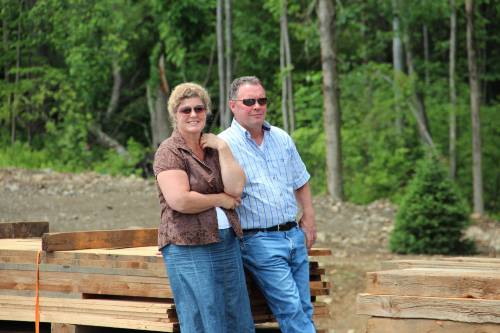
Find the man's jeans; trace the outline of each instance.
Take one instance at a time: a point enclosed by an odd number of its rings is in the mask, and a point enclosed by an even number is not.
[[[285,333],[314,333],[315,329],[312,319],[313,309],[311,302],[309,279],[309,267],[307,250],[303,231],[297,227],[287,231],[246,233],[243,238],[241,247],[244,265],[250,271],[265,297],[272,311],[279,323],[281,331]]]

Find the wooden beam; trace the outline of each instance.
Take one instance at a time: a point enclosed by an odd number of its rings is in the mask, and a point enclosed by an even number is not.
[[[155,246],[157,243],[157,228],[149,228],[146,229],[103,230],[80,232],[71,232],[49,233],[44,234],[42,238],[42,249],[47,252],[56,251],[65,251],[86,249],[107,248],[119,248],[138,247]]]
[[[45,221],[41,222],[0,222],[0,238],[20,238],[41,237],[45,233],[49,232],[49,222]]]
[[[475,257],[466,259],[464,258],[458,258],[453,257],[449,258],[445,258],[426,260],[415,259],[399,260],[394,260],[382,262],[382,270],[412,268],[442,268],[465,269],[490,270],[500,270],[500,258],[481,258]]]
[[[86,249],[111,248],[146,247],[157,245],[157,228],[146,228],[144,229],[101,230],[89,231],[47,233],[43,234],[42,241],[42,249],[47,252],[56,251],[66,251]],[[331,249],[327,248],[313,248],[308,251],[309,256],[328,256],[332,254]]]
[[[330,248],[312,248],[308,250],[308,255],[311,256],[328,256],[332,255],[332,252]]]
[[[405,319],[389,318],[373,317],[368,320],[366,333],[432,333],[447,333],[451,332],[456,333],[469,333],[473,332],[482,333],[497,333],[499,329],[499,326],[495,324],[488,324],[466,323],[445,320],[423,319]]]
[[[372,294],[383,295],[416,296],[424,296],[431,297],[493,299],[500,300],[500,271],[489,271],[465,269],[435,268],[413,268],[409,269],[392,270],[367,273],[367,286],[366,293]]]
[[[397,318],[424,318],[431,319],[448,320],[473,323],[491,323],[500,324],[500,300],[491,300],[456,298],[426,297],[407,296],[385,295],[358,294],[357,301],[357,313],[374,316]]]

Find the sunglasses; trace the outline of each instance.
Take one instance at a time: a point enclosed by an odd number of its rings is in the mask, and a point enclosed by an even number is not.
[[[196,114],[199,114],[207,110],[206,109],[204,106],[198,105],[200,106],[189,107],[185,107],[181,109],[178,110],[178,112],[182,114],[187,115],[191,114],[191,113],[193,109]]]
[[[254,99],[256,98],[237,100],[233,100],[236,101],[242,101],[242,103],[246,106],[251,106],[255,105],[256,101],[259,105],[263,106],[267,104],[267,102],[268,102],[266,97],[262,98]]]

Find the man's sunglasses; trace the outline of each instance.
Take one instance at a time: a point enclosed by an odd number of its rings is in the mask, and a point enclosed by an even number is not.
[[[185,107],[178,110],[178,112],[182,114],[187,115],[191,114],[192,110],[194,110],[196,114],[202,113],[202,112],[206,111],[206,109],[205,107],[200,105],[200,106],[189,107]]]
[[[242,103],[246,106],[251,106],[255,105],[256,101],[259,105],[263,106],[267,104],[267,102],[268,102],[266,97],[262,98],[254,99],[255,98],[250,99],[234,100],[235,101],[242,101]]]

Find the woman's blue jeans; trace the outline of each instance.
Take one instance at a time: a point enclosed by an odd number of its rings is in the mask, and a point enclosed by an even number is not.
[[[309,268],[308,255],[303,231],[297,227],[287,231],[245,233],[242,242],[242,253],[244,265],[252,274],[256,282],[259,286],[280,326],[280,330],[284,333],[311,333],[316,332],[312,318],[313,314],[309,282]]]
[[[162,252],[174,298],[181,331],[183,333],[244,333],[255,332],[246,285],[239,243],[232,228],[218,230],[221,242],[205,245],[193,246],[169,244],[163,248]]]

